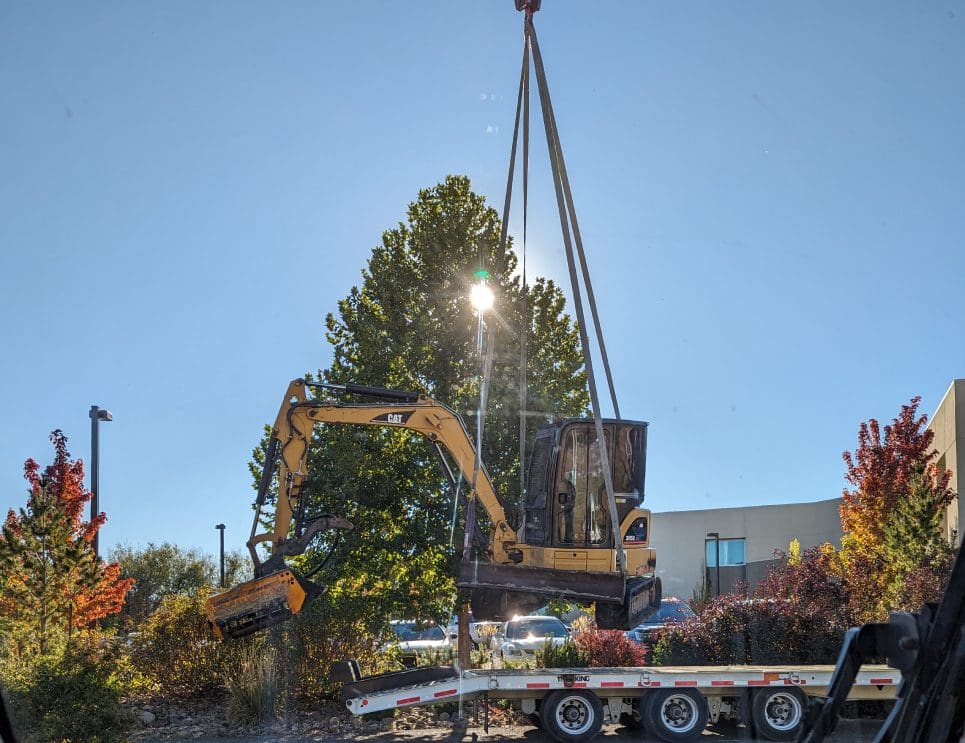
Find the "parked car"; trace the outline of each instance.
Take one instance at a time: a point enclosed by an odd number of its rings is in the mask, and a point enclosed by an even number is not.
[[[626,636],[638,643],[650,642],[656,639],[662,629],[673,624],[678,624],[695,615],[693,611],[685,601],[674,598],[664,598],[661,602],[659,611],[650,616],[645,622],[626,632]]]
[[[429,622],[420,622],[412,620],[393,620],[389,623],[396,639],[384,647],[397,646],[401,652],[403,663],[408,666],[415,665],[421,656],[445,651],[451,648],[451,643],[446,633],[439,625]]]
[[[533,615],[518,617],[504,623],[502,629],[493,642],[498,642],[498,655],[503,660],[519,660],[533,657],[537,649],[548,640],[555,645],[561,645],[569,636],[569,632],[561,620],[555,617]]]
[[[469,632],[472,643],[477,646],[489,645],[493,636],[499,631],[503,624],[502,622],[494,621],[476,621],[471,612],[469,615]],[[450,620],[446,628],[446,633],[452,643],[457,643],[458,637],[458,618],[455,614]]]

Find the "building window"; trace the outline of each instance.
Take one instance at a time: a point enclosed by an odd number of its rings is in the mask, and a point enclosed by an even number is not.
[[[720,564],[722,567],[731,566],[740,566],[745,564],[745,539],[719,539],[720,557]],[[712,538],[705,541],[706,555],[706,564],[709,569],[717,566],[716,557],[716,541]]]

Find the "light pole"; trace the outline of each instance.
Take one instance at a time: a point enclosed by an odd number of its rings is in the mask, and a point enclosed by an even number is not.
[[[91,420],[91,518],[92,522],[99,512],[99,439],[98,434],[100,421],[112,421],[112,412],[92,404],[89,413]],[[99,558],[99,535],[96,531],[93,538],[93,545],[95,556]]]
[[[707,532],[707,538],[713,538],[715,543],[715,579],[716,587],[715,596],[720,597],[720,538],[718,532]]]
[[[225,588],[225,564],[224,541],[224,536],[225,524],[221,523],[214,526],[220,533],[220,558],[219,562],[220,568],[220,588]]]

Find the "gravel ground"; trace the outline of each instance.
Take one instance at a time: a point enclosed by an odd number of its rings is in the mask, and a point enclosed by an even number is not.
[[[465,732],[458,729],[425,729],[376,733],[258,734],[241,737],[140,738],[141,743],[170,743],[174,741],[191,741],[197,743],[389,743],[408,741],[434,741],[440,743],[493,743],[497,741],[524,741],[528,743],[550,743],[554,740],[532,726],[490,727],[488,734],[480,727],[470,726]],[[838,743],[871,743],[880,722],[867,720],[842,720],[833,736],[827,740]],[[752,740],[744,726],[726,725],[707,727],[701,740],[708,742],[717,741],[721,743]],[[620,727],[606,727],[597,739],[608,741],[647,741],[640,732]]]

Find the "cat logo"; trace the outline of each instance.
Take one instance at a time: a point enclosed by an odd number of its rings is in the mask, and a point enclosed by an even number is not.
[[[376,417],[371,420],[372,423],[383,423],[397,425],[404,425],[411,416],[414,411],[405,411],[407,412],[393,413],[386,413]]]

